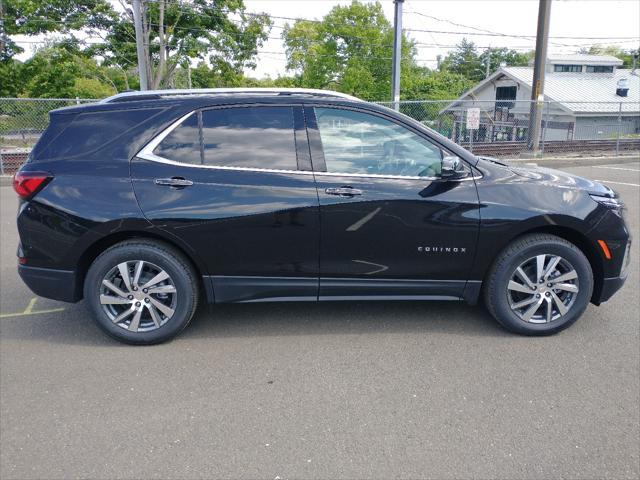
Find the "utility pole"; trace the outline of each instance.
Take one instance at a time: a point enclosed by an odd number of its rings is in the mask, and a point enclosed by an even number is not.
[[[528,146],[534,156],[538,155],[539,149],[541,123],[544,103],[544,86],[549,30],[550,13],[552,0],[539,0],[539,7],[534,67],[529,124],[528,134]]]
[[[490,69],[491,53],[490,46],[488,50],[487,48],[486,67],[485,78],[488,78],[490,75]]]
[[[135,29],[136,45],[138,64],[138,68],[140,83],[140,91],[148,90],[147,65],[147,60],[144,47],[144,38],[142,24],[142,7],[141,0],[133,0],[132,8],[133,8],[134,25]]]
[[[392,94],[393,108],[397,111],[399,110],[400,90],[401,51],[402,45],[402,8],[404,0],[394,0],[395,13],[394,16],[394,47],[393,54],[392,77]]]

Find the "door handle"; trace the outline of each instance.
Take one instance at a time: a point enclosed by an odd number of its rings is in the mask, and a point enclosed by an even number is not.
[[[364,191],[346,186],[343,187],[330,187],[325,189],[325,193],[330,195],[334,195],[348,197],[362,195]]]
[[[171,178],[167,178],[155,179],[155,184],[160,186],[181,187],[185,187],[193,185],[192,181],[185,179],[181,177],[173,177]]]

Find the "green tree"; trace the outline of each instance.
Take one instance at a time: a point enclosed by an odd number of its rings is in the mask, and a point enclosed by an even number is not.
[[[393,27],[385,17],[380,3],[363,3],[354,0],[349,6],[336,6],[320,21],[299,20],[292,24],[286,25],[283,34],[287,57],[287,68],[295,73],[296,85],[311,88],[328,88],[351,94],[369,100],[379,100],[388,99],[390,95],[393,45]],[[402,59],[401,92],[414,71],[416,50],[413,41],[403,38]]]
[[[634,54],[638,55],[640,53],[640,49],[633,50],[633,49],[626,50],[614,45],[605,46],[601,45],[594,45],[588,48],[582,48],[579,53],[595,55],[608,55],[613,56],[623,61],[622,68],[632,68]]]
[[[418,75],[414,75],[411,83],[404,93],[405,98],[419,100],[448,100],[456,98],[475,84],[475,82],[460,74],[444,70],[432,70],[425,69]]]
[[[491,48],[485,49],[479,57],[481,65],[486,69],[487,61],[487,57],[489,60],[489,72],[492,73],[498,69],[503,63],[507,66],[527,66],[534,57],[535,53],[534,49],[528,52],[519,52],[515,50],[504,47],[501,48]],[[484,73],[481,78],[484,78]]]
[[[506,66],[527,66],[534,55],[534,51],[526,52],[522,53],[515,50],[504,47],[498,48],[488,48],[479,54],[474,43],[464,38],[444,59],[440,65],[440,70],[458,74],[474,82],[480,81],[486,77],[487,71],[487,59],[489,59],[489,74],[498,69],[503,62]]]
[[[8,58],[0,60],[0,97],[16,97],[22,93],[21,77],[22,67],[21,63],[11,58]]]
[[[257,50],[268,35],[271,22],[266,14],[246,14],[243,0],[194,0],[184,3],[171,0],[141,0],[144,6],[143,25],[144,46],[148,60],[148,76],[152,88],[163,88],[189,84],[186,66],[196,59],[206,62],[209,76],[206,83],[218,86],[234,86],[243,83],[243,69],[254,67]],[[81,0],[73,2],[68,0],[13,0],[7,4],[6,13],[2,15],[9,35],[18,34],[33,35],[51,32],[62,34],[66,41],[75,43],[77,58],[71,59],[60,51],[49,52],[47,61],[54,67],[56,77],[51,73],[44,84],[38,88],[31,79],[27,89],[31,94],[61,96],[77,91],[100,93],[102,87],[94,82],[82,81],[77,86],[70,80],[73,75],[90,78],[119,90],[139,87],[136,50],[131,1],[122,0],[123,12],[115,12],[109,0]],[[14,42],[5,42],[0,60],[0,78],[11,78],[15,69],[13,64],[3,61],[21,50]],[[44,63],[42,54],[30,63],[30,71]],[[100,59],[100,68],[79,60],[90,58]],[[46,77],[47,72],[40,72],[41,78]]]
[[[54,32],[69,34],[84,32],[88,34],[93,31],[106,28],[117,19],[117,14],[108,0],[53,0],[49,1],[35,0],[11,0],[7,2],[0,2],[0,8],[4,8],[0,15],[3,19],[5,32],[9,37],[0,55],[10,57],[23,51],[9,36],[18,34],[27,35],[36,35]]]
[[[95,60],[84,55],[75,42],[63,42],[39,49],[31,58],[24,63],[21,70],[21,77],[25,95],[29,97],[99,98],[110,95],[116,92],[116,87],[103,68]]]
[[[194,59],[208,61],[212,70],[222,76],[223,82],[233,84],[242,73],[244,68],[255,66],[255,58],[259,47],[267,37],[271,23],[267,14],[246,14],[243,0],[194,0],[183,3],[170,0],[144,1],[143,29],[144,47],[148,62],[148,76],[151,88],[165,88],[172,85],[174,72]],[[126,70],[137,64],[133,15],[131,9],[127,9],[107,31],[102,45],[92,47],[93,54],[104,56],[106,65],[117,65]]]
[[[449,52],[447,56],[442,61],[440,67],[443,70],[462,75],[470,80],[477,81],[484,78],[485,70],[482,65],[481,60],[474,43],[463,38],[453,51]]]

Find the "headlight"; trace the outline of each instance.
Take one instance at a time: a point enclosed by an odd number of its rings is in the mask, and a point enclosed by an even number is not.
[[[590,196],[593,200],[602,205],[612,209],[622,209],[624,206],[623,202],[618,198],[609,197],[605,196],[590,194]]]

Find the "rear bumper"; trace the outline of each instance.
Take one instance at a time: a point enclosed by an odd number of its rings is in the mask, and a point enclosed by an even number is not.
[[[607,301],[622,287],[626,280],[627,276],[625,276],[610,278],[606,278],[603,280],[603,284],[601,292],[599,298],[594,298],[593,301],[596,305]]]
[[[59,270],[55,269],[33,267],[22,265],[18,265],[18,272],[23,281],[29,288],[34,293],[39,296],[56,300],[68,302],[76,302],[80,300],[81,296],[77,290],[76,285],[76,276],[74,271]]]

